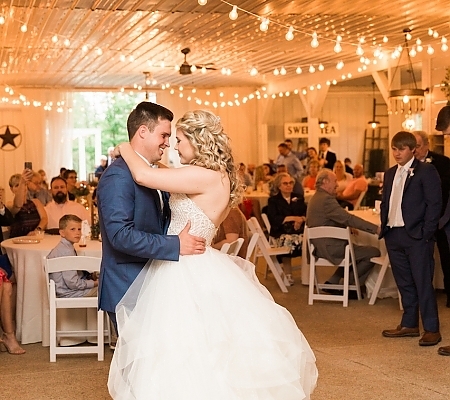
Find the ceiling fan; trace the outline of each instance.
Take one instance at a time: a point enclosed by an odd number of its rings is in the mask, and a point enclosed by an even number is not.
[[[204,71],[209,70],[217,70],[217,68],[215,68],[213,63],[200,64],[196,65],[190,65],[187,61],[187,55],[192,51],[188,48],[184,48],[180,51],[184,54],[184,62],[180,65],[179,69],[179,73],[182,75],[187,75],[192,74],[195,70],[200,69]]]

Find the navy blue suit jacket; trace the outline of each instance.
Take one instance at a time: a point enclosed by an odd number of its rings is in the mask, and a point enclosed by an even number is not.
[[[148,260],[155,259],[177,261],[179,257],[180,246],[179,237],[175,235],[167,236],[167,230],[170,220],[170,211],[168,203],[168,193],[162,192],[164,207],[162,212],[159,194],[156,190],[137,185],[134,181],[127,165],[121,157],[107,168],[100,179],[97,191],[100,225],[102,240],[102,259],[99,283],[99,308],[106,311],[115,312],[116,306]]]
[[[415,158],[411,166],[412,171],[408,173],[404,187],[401,209],[406,231],[408,235],[415,239],[421,239],[430,240],[433,236],[437,228],[442,205],[442,201],[441,184],[438,172],[434,166],[430,164],[421,162]],[[392,190],[393,182],[397,168],[397,164],[386,172],[384,176],[384,180],[381,207],[381,230],[380,239],[389,231],[388,222],[389,207],[389,203]]]

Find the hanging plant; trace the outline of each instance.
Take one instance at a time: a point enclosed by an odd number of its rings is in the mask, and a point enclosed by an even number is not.
[[[448,67],[446,68],[446,72],[445,79],[440,83],[444,86],[441,86],[441,91],[444,92],[447,99],[447,105],[450,105],[450,67]]]

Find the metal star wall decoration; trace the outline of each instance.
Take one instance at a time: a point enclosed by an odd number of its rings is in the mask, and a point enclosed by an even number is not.
[[[0,148],[5,151],[9,151],[17,149],[20,145],[22,141],[22,137],[21,133],[17,127],[10,125],[5,125],[0,127],[0,132],[4,132],[0,134],[0,138],[2,141]]]

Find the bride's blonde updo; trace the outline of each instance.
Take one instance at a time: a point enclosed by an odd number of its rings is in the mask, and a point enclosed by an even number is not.
[[[244,189],[240,181],[237,176],[237,170],[233,158],[229,138],[224,132],[219,117],[208,111],[204,110],[187,111],[183,117],[178,120],[176,124],[176,128],[182,131],[194,148],[195,157],[190,164],[202,167],[216,171],[221,171],[228,174],[230,182],[230,206],[236,206],[241,200]]]

